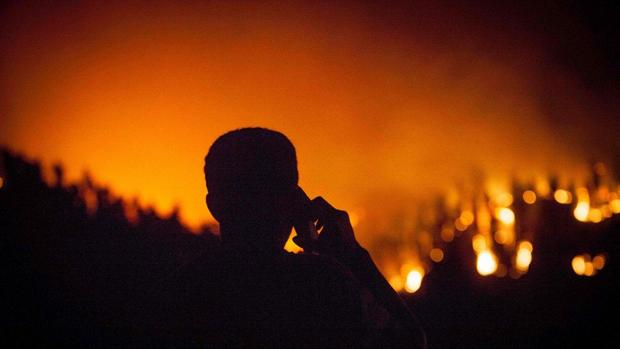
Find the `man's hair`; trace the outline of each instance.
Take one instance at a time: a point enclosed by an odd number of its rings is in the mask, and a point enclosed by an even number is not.
[[[288,190],[298,184],[297,160],[294,146],[284,134],[270,129],[254,127],[237,129],[226,133],[219,137],[211,146],[205,158],[204,170],[207,189],[209,192],[240,195],[256,192]]]

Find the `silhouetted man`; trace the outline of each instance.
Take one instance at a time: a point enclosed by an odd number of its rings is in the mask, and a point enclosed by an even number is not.
[[[204,169],[208,193],[206,199],[208,207],[220,226],[221,248],[216,251],[209,251],[179,271],[165,282],[164,300],[153,305],[159,315],[158,344],[169,342],[181,346],[196,345],[261,348],[266,347],[402,347],[417,348],[426,346],[425,336],[419,324],[395,291],[389,285],[375,266],[368,253],[357,242],[346,212],[334,208],[320,196],[311,201],[298,186],[298,175],[295,148],[282,133],[262,128],[245,128],[229,132],[216,139],[206,156]],[[317,240],[305,234],[294,240],[308,252],[296,254],[287,252],[283,248],[294,226],[302,232],[305,224],[313,233],[315,228],[321,230]]]

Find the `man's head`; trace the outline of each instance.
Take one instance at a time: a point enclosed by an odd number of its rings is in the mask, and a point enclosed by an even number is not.
[[[206,198],[209,209],[222,228],[222,240],[230,240],[258,242],[270,245],[283,245],[291,231],[293,219],[293,210],[298,181],[297,163],[294,145],[282,133],[264,128],[242,128],[227,133],[219,137],[211,146],[205,158],[204,170],[208,193]]]

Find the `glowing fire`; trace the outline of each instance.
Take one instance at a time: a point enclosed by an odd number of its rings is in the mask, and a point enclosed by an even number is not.
[[[517,253],[515,259],[515,263],[516,269],[520,272],[527,272],[528,268],[532,261],[532,252],[533,248],[532,244],[528,241],[521,241],[518,246]]]
[[[407,245],[408,238],[404,238],[404,245],[411,249],[417,246],[416,254],[425,257],[420,259],[420,265],[443,262],[446,250],[435,245],[451,244],[456,235],[471,233],[471,246],[476,256],[476,270],[483,276],[494,275],[501,277],[509,273],[515,279],[528,272],[533,259],[534,246],[531,241],[521,238],[525,236],[532,237],[536,233],[522,230],[517,212],[523,213],[523,206],[517,211],[514,197],[520,198],[523,204],[530,206],[550,199],[560,205],[572,205],[573,216],[577,221],[589,224],[597,224],[617,214],[616,204],[620,194],[620,187],[608,171],[603,178],[595,170],[590,176],[579,179],[583,186],[574,186],[574,190],[564,189],[551,190],[550,186],[539,184],[549,182],[538,179],[536,183],[521,183],[520,187],[537,187],[537,192],[528,188],[511,194],[503,190],[495,190],[495,194],[474,191],[462,193],[457,197],[446,197],[446,206],[429,214],[425,214],[418,224],[422,225],[416,245]],[[605,266],[605,254],[599,254],[592,258],[587,254],[575,256],[571,265],[577,275],[593,276]],[[495,252],[499,249],[512,255],[510,265],[501,264]],[[424,248],[427,230],[424,223],[431,227],[431,247]],[[455,210],[456,214],[452,212],[454,218],[450,218],[451,210]],[[437,217],[444,217],[442,221],[436,221]],[[422,279],[412,274],[415,280]],[[405,281],[409,274],[405,273]]]
[[[592,258],[589,254],[585,253],[574,257],[571,262],[571,265],[575,274],[582,276],[592,276],[605,267],[606,258],[604,254],[599,254]]]
[[[479,253],[477,259],[476,266],[478,273],[484,276],[491,275],[497,270],[498,266],[497,259],[495,255],[489,250],[486,250]]]
[[[423,276],[424,278],[424,271],[420,268],[416,268],[412,270],[407,274],[405,285],[405,290],[410,293],[415,293],[421,287]]]

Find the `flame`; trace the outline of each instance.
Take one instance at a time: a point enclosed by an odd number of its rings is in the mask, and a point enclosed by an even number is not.
[[[418,267],[411,270],[407,275],[405,285],[405,290],[409,293],[414,293],[420,289],[424,275],[424,270]]]
[[[588,276],[592,276],[596,275],[598,271],[602,270],[605,266],[606,260],[605,254],[601,253],[592,258],[590,254],[586,253],[575,256],[572,260],[571,265],[574,271],[577,275]]]
[[[586,262],[584,256],[580,255],[576,256],[572,259],[571,265],[574,271],[577,275],[584,275],[586,270]]]
[[[533,248],[532,244],[528,241],[523,241],[519,243],[515,260],[515,266],[518,271],[523,272],[527,271],[532,261],[532,252]]]
[[[563,204],[570,204],[572,201],[572,194],[568,191],[563,189],[559,189],[554,192],[554,198],[558,203]]]
[[[496,256],[489,250],[484,250],[478,254],[477,259],[476,266],[477,270],[480,275],[485,276],[493,274],[498,268],[498,264]]]
[[[509,208],[505,207],[503,207],[496,210],[496,216],[502,223],[506,225],[510,225],[514,224],[515,220],[515,215],[513,211]]]

